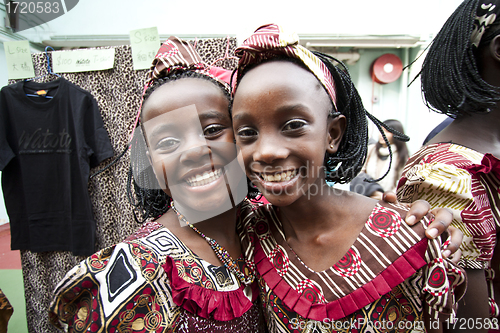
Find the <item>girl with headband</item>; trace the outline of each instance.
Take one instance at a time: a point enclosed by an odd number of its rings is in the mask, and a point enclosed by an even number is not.
[[[490,317],[498,317],[499,313],[493,286],[494,269],[498,271],[499,259],[494,265],[496,255],[500,255],[495,249],[500,223],[500,88],[500,0],[465,0],[448,19],[434,39],[424,61],[421,73],[422,91],[426,104],[431,110],[445,114],[455,120],[409,159],[399,183],[398,195],[401,202],[411,202],[418,199],[425,199],[434,207],[447,207],[453,211],[453,224],[464,233],[464,241],[461,246],[463,256],[458,264],[467,271],[468,279],[468,289],[464,299],[460,302],[456,329],[470,318],[483,322]],[[485,333],[488,327],[482,327]],[[475,331],[481,331],[478,326]]]
[[[368,138],[366,112],[345,66],[326,55],[310,51],[299,45],[296,35],[287,33],[279,25],[263,25],[236,50],[239,61],[232,107],[233,128],[248,177],[271,204],[257,208],[243,216],[247,233],[242,242],[254,245],[254,257],[268,329],[272,332],[362,332],[411,331],[424,331],[424,321],[428,331],[439,328],[439,320],[454,316],[456,302],[464,292],[466,279],[464,272],[444,256],[440,239],[428,240],[425,236],[428,219],[409,227],[404,221],[406,208],[397,204],[390,204],[329,187],[325,181],[349,182],[363,166]]]
[[[56,326],[70,328],[75,332],[99,331],[114,332],[132,331],[137,332],[265,332],[261,307],[257,303],[258,290],[250,262],[245,261],[236,229],[237,207],[247,194],[246,178],[236,159],[236,152],[229,111],[230,91],[227,81],[231,73],[221,68],[207,66],[188,42],[171,37],[160,48],[149,73],[140,114],[140,127],[136,128],[131,149],[131,168],[135,185],[133,197],[144,218],[153,218],[155,222],[146,222],[138,232],[121,243],[96,253],[70,271],[55,290],[55,298],[51,308],[51,320]]]
[[[246,177],[238,162],[229,109],[229,72],[219,68],[207,66],[189,43],[171,36],[160,48],[149,73],[140,114],[140,126],[136,128],[132,144],[129,187],[133,187],[130,195],[144,220],[148,220],[140,230],[122,243],[96,253],[69,272],[55,290],[55,298],[51,307],[51,320],[57,326],[78,331],[104,331],[207,332],[261,332],[265,330],[261,308],[257,303],[258,287],[254,278],[254,263],[244,258],[251,258],[253,247],[248,245],[242,250],[240,239],[244,233],[237,219],[252,207],[248,202],[241,204],[247,193]],[[422,202],[412,207],[416,220],[427,213],[428,205]],[[446,211],[442,211],[440,220],[445,224],[452,219]]]

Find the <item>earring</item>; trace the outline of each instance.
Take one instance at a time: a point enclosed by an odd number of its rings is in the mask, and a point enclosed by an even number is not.
[[[333,144],[330,144],[330,148],[333,149],[334,149],[334,148]]]

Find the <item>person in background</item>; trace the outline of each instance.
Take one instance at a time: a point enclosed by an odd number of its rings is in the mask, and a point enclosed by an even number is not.
[[[468,290],[458,309],[458,323],[468,321],[480,322],[482,326],[476,325],[474,332],[486,332],[490,328],[498,328],[499,310],[494,290],[495,276],[494,269],[498,269],[498,263],[492,267],[491,263],[500,253],[495,247],[498,243],[497,234],[500,229],[500,33],[500,0],[464,0],[448,19],[434,39],[425,58],[421,72],[422,92],[427,106],[432,110],[455,119],[409,159],[399,183],[397,194],[400,202],[412,202],[418,199],[425,199],[434,207],[448,207],[453,213],[453,225],[463,231],[462,256],[459,265],[468,272]],[[451,331],[459,331],[460,324],[448,326]],[[494,318],[493,327],[487,318]]]
[[[401,175],[404,166],[409,156],[408,149],[405,141],[396,139],[392,133],[384,129],[385,139],[380,133],[378,141],[374,144],[369,146],[365,163],[361,171],[366,173],[369,177],[381,186],[383,190],[372,193],[369,196],[380,200],[383,191],[387,191],[391,191],[395,192],[397,187],[397,183]],[[382,122],[386,125],[394,129],[399,133],[404,134],[404,129],[400,121],[393,119],[389,119]],[[389,143],[392,154],[391,160],[390,153],[387,143]]]

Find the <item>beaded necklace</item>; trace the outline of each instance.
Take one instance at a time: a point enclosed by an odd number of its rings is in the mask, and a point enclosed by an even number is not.
[[[176,214],[178,218],[181,222],[185,223],[198,234],[205,239],[212,249],[218,258],[224,265],[228,270],[235,274],[242,284],[248,285],[252,283],[254,279],[253,274],[249,273],[248,277],[240,270],[236,262],[232,258],[224,247],[219,244],[216,240],[207,236],[198,229],[185,218],[176,208],[173,201],[171,203],[171,207]]]

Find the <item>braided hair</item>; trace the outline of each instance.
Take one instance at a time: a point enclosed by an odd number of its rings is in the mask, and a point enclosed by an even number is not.
[[[453,118],[480,113],[486,113],[500,101],[500,91],[482,79],[479,72],[477,62],[477,50],[491,41],[496,35],[500,34],[497,22],[487,29],[478,48],[471,43],[471,35],[473,31],[476,12],[482,1],[478,0],[465,0],[448,19],[434,39],[423,64],[421,72],[422,91],[426,105],[430,110],[447,115]]]
[[[155,219],[159,217],[169,210],[171,199],[160,187],[146,153],[148,148],[142,135],[135,136],[131,144],[134,155],[130,162],[130,166],[127,179],[127,196],[129,201],[140,213],[139,217],[134,213],[134,217],[137,222],[142,223],[150,218]],[[144,103],[151,95],[155,90],[167,83],[187,78],[203,79],[213,83],[220,88],[226,98],[230,101],[230,93],[222,83],[208,76],[198,72],[192,71],[174,71],[163,77],[154,80],[153,84],[144,93]],[[143,110],[142,106],[141,115]]]
[[[347,121],[345,132],[338,149],[334,154],[326,153],[325,160],[325,166],[327,170],[326,176],[326,180],[338,183],[348,183],[358,174],[363,166],[366,159],[368,138],[368,130],[366,112],[359,94],[352,81],[347,67],[340,61],[330,56],[320,52],[314,51],[313,53],[323,62],[331,74],[336,84],[337,100],[337,111],[333,116],[341,114],[345,116]]]

